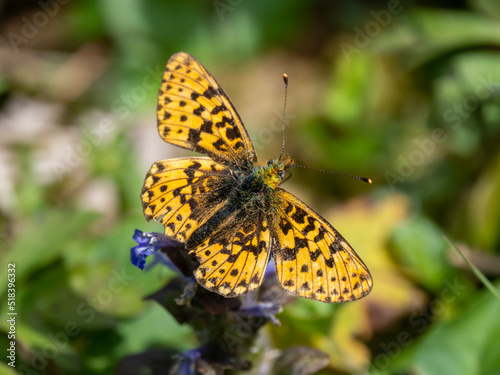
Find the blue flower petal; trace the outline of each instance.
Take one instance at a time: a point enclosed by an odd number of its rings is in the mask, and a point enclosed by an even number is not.
[[[139,245],[134,247],[131,250],[131,263],[133,264],[142,270],[145,267],[146,263],[146,258],[154,252],[154,250],[149,247]]]
[[[136,228],[134,232],[133,239],[140,245],[149,244],[150,240],[149,238],[145,236],[143,232],[137,229]]]
[[[194,375],[196,372],[196,366],[197,362],[201,357],[201,348],[197,348],[195,349],[189,350],[180,355],[176,355],[177,362],[173,369],[176,374],[183,375]]]
[[[158,233],[153,232],[149,233],[145,233],[137,229],[134,231],[133,239],[139,244],[131,249],[131,263],[143,270],[146,264],[146,258],[151,254],[155,253],[163,247],[172,246],[175,242],[168,239],[165,235]]]

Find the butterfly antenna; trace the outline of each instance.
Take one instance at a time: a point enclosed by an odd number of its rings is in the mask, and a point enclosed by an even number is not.
[[[372,180],[368,178],[364,177],[360,177],[355,175],[342,173],[337,172],[327,171],[319,169],[309,167],[295,164],[294,164],[289,167],[298,167],[313,170],[321,172],[339,175],[347,176],[356,178],[370,184],[372,183]]]
[[[285,145],[285,126],[286,112],[287,96],[288,82],[288,78],[287,73],[283,74],[283,78],[285,86],[285,96],[283,114],[283,122],[282,141],[282,150],[279,159],[280,161],[284,153]]]

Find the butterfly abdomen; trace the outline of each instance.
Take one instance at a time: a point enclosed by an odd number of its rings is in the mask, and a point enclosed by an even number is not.
[[[208,220],[193,232],[190,237],[186,243],[186,249],[191,250],[202,244],[205,240],[213,236],[213,234],[236,213],[238,209],[238,207],[230,202],[229,202],[208,219]]]

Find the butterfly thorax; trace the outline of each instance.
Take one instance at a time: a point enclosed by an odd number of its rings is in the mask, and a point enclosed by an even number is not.
[[[273,200],[274,194],[269,194],[276,189],[284,177],[286,169],[292,165],[293,161],[288,155],[284,155],[281,159],[271,160],[264,164],[256,165],[250,172],[233,175],[236,179],[236,185],[230,194],[226,205],[216,212],[196,230],[192,234],[186,244],[187,249],[192,249],[199,245],[208,238],[212,237],[216,233],[229,222],[237,222],[240,220],[245,220],[249,217],[254,217],[257,211],[271,212],[273,204]]]

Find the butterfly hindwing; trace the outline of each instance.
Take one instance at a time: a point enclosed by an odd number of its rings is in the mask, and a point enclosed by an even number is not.
[[[279,207],[273,221],[273,231],[276,239],[273,249],[277,276],[283,287],[290,293],[325,302],[342,302],[355,300],[366,296],[372,288],[372,279],[368,269],[345,239],[324,219],[296,197],[279,187],[275,192],[279,198]]]
[[[179,241],[184,242],[188,239],[193,231],[225,203],[229,192],[233,187],[234,182],[228,168],[206,157],[190,157],[164,160],[154,163],[146,177],[141,195],[145,217],[149,220],[153,219],[160,220],[165,228],[165,234]]]
[[[194,151],[202,153],[223,164],[237,169],[252,169],[252,164],[257,158],[253,145],[241,120],[228,97],[209,72],[193,57],[186,53],[180,52],[170,58],[165,69],[159,94],[159,99],[157,112],[158,130],[161,137],[167,142]]]
[[[248,211],[243,208],[227,218],[219,230],[201,244],[192,250],[200,264],[194,274],[198,282],[206,288],[227,297],[239,296],[256,288],[260,285],[269,259],[270,251],[271,234],[267,218],[258,211]]]

